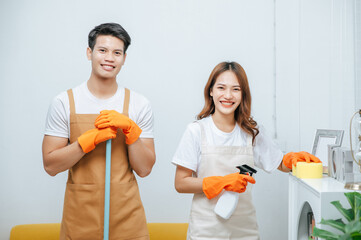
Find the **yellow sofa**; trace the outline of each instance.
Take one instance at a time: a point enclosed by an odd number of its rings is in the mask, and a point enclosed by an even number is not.
[[[10,236],[10,240],[59,240],[60,227],[60,223],[49,223],[45,224],[30,224],[20,225],[14,226],[11,230]],[[150,240],[184,240],[186,239],[188,224],[186,223],[149,223],[147,224],[150,236]]]

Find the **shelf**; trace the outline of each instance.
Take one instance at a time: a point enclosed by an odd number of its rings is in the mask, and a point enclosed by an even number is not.
[[[316,227],[327,230],[331,230],[332,228],[319,224],[321,218],[328,219],[332,219],[341,218],[341,214],[337,210],[330,202],[332,201],[339,200],[343,206],[349,206],[347,200],[344,195],[345,192],[350,192],[350,190],[344,189],[344,184],[336,180],[336,179],[325,176],[319,179],[300,179],[290,174],[289,177],[289,240],[297,240],[308,239],[308,233],[307,214],[312,211],[315,221]]]
[[[333,192],[348,192],[351,190],[344,189],[344,183],[342,183],[333,178],[328,177],[327,175],[323,175],[323,178],[315,179],[301,179],[294,176],[290,173],[290,177],[302,184],[306,187],[308,188],[316,194],[326,193]]]

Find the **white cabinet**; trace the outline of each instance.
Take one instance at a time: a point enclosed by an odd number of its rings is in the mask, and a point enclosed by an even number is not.
[[[343,217],[338,211],[330,202],[337,200],[339,200],[345,208],[349,208],[350,206],[344,194],[345,192],[349,192],[349,190],[344,189],[344,184],[332,178],[325,176],[320,179],[299,179],[290,174],[289,179],[289,240],[308,240],[309,225],[309,221],[307,220],[309,213],[313,213],[315,223],[318,228],[329,230],[333,228],[319,224],[322,218],[325,219],[335,219]]]

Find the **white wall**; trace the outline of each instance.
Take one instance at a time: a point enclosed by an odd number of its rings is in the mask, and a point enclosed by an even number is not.
[[[342,128],[347,124],[344,120],[353,110],[354,94],[347,98],[346,93],[353,91],[353,77],[348,76],[344,85],[345,78],[332,77],[330,71],[337,64],[329,60],[333,48],[339,49],[342,44],[331,46],[330,35],[335,25],[331,20],[343,22],[335,17],[339,1],[309,1],[287,0],[271,1],[267,0],[247,1],[228,0],[224,1],[209,0],[193,1],[160,0],[154,1],[64,1],[54,3],[49,0],[29,1],[14,0],[0,3],[1,54],[0,77],[0,107],[1,111],[0,130],[0,239],[8,239],[11,227],[18,224],[50,222],[60,222],[66,178],[66,172],[50,178],[42,168],[41,144],[47,108],[55,95],[88,79],[91,70],[85,54],[88,33],[94,26],[104,22],[118,22],[128,31],[132,38],[126,63],[118,77],[118,83],[145,95],[152,103],[155,116],[155,137],[157,161],[151,176],[139,180],[143,202],[149,222],[187,222],[192,195],[176,194],[173,185],[175,168],[169,163],[187,124],[192,121],[203,105],[203,88],[213,67],[223,60],[234,60],[243,65],[248,75],[253,96],[253,114],[256,120],[267,128],[271,136],[276,137],[283,151],[310,150],[316,128]],[[254,197],[262,239],[287,239],[287,212],[288,186],[287,175],[281,173],[267,174],[259,171],[254,192]]]

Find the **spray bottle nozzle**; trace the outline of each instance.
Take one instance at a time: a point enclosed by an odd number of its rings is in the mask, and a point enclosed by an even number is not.
[[[244,174],[249,173],[251,177],[253,175],[251,174],[257,173],[257,169],[256,171],[255,169],[251,167],[246,164],[245,164],[241,166],[237,166],[237,167],[240,171],[240,174]]]

